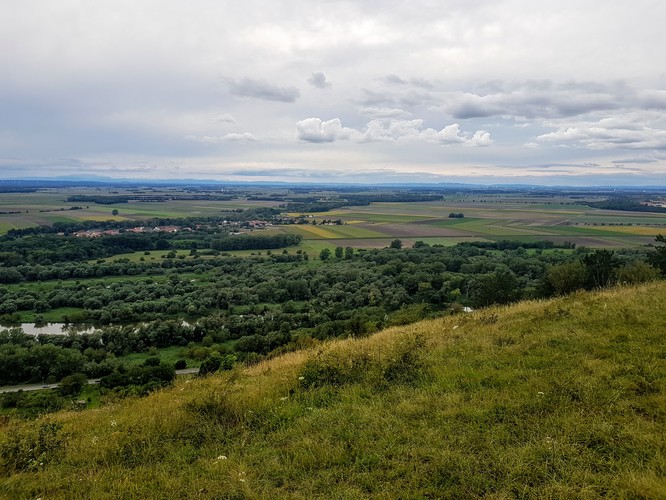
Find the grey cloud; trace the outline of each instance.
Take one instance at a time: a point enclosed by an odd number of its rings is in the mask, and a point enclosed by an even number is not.
[[[426,106],[439,104],[435,95],[431,92],[424,89],[415,89],[411,87],[405,87],[396,92],[389,91],[368,89],[362,89],[363,96],[358,103],[363,106],[373,107],[410,108],[421,106]]]
[[[402,85],[408,83],[407,81],[394,74],[389,74],[384,77],[383,80],[386,83],[396,85]]]
[[[646,164],[655,163],[659,160],[652,158],[629,158],[631,159],[617,160],[613,160],[612,163],[617,164]]]
[[[407,118],[412,114],[408,112],[399,108],[377,107],[365,107],[359,110],[359,112],[362,115],[377,119],[394,118]]]
[[[264,80],[257,80],[248,78],[244,78],[239,81],[234,80],[230,80],[228,84],[231,94],[237,97],[244,97],[289,103],[295,102],[300,96],[300,92],[297,88],[292,86],[286,87],[281,87],[270,83]]]
[[[322,89],[332,87],[332,82],[328,81],[326,75],[322,72],[315,72],[309,77],[307,81],[312,85],[317,88]]]
[[[392,85],[413,86],[422,88],[430,90],[435,88],[435,85],[431,82],[425,79],[421,78],[411,78],[408,80],[404,79],[397,75],[393,74],[389,74],[384,77],[381,81],[387,84]]]
[[[238,142],[254,142],[258,140],[254,135],[248,132],[244,132],[242,133],[229,133],[222,136],[200,135],[189,135],[185,137],[186,140],[202,144],[218,144],[229,141]]]
[[[617,117],[612,119],[604,119],[594,122],[581,122],[560,126],[557,130],[538,136],[537,141],[555,143],[598,150],[618,148],[631,149],[666,149],[666,130],[650,127],[647,123],[637,126],[634,116],[629,116],[623,121]]]
[[[478,86],[476,92],[451,92],[441,95],[444,102],[442,109],[454,118],[463,119],[496,116],[505,116],[532,119],[546,119],[570,117],[596,112],[603,112],[626,109],[649,109],[666,110],[666,92],[654,90],[637,90],[621,82],[606,84],[595,82],[562,82],[558,83],[548,80],[539,80],[510,85],[500,81]]]
[[[441,182],[448,180],[448,176],[426,172],[403,172],[389,168],[383,169],[364,169],[352,171],[325,169],[318,169],[314,170],[301,168],[263,168],[259,169],[242,169],[230,171],[230,175],[246,177],[271,177],[292,178],[296,180],[309,179],[319,180],[324,179],[333,180],[339,182],[371,182],[375,183],[413,182],[416,177],[424,182],[433,181]]]
[[[217,119],[218,122],[228,124],[236,124],[236,120],[235,119],[232,115],[228,113],[224,113],[224,114],[218,116]]]
[[[391,73],[381,79],[383,86],[363,89],[359,104],[370,107],[404,108],[426,107],[441,111],[455,119],[470,119],[496,116],[517,119],[550,119],[579,116],[589,113],[639,109],[666,110],[666,91],[647,89],[638,90],[621,81],[606,83],[583,81],[528,80],[515,82],[495,80],[474,84],[471,91],[455,91],[445,88],[443,84],[419,78],[406,79]]]
[[[340,174],[340,172],[323,170],[311,170],[300,168],[265,168],[261,169],[256,168],[252,169],[242,169],[229,172],[230,175],[249,177],[269,177],[274,176],[285,177],[308,178],[325,178],[334,177]]]

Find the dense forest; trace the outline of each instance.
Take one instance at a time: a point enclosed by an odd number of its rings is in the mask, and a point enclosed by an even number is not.
[[[640,198],[629,196],[612,196],[605,200],[596,202],[580,202],[586,205],[601,209],[640,212],[666,213],[666,208],[659,206],[645,204],[640,202]]]
[[[429,316],[454,313],[466,307],[479,307],[603,287],[619,282],[633,283],[655,279],[666,271],[666,246],[647,251],[557,250],[546,242],[529,251],[517,242],[499,242],[495,245],[461,244],[454,247],[429,246],[422,243],[404,249],[398,239],[389,248],[365,251],[339,247],[325,259],[311,259],[303,252],[278,252],[244,257],[200,255],[193,249],[188,256],[167,256],[159,262],[83,261],[88,243],[105,241],[70,237],[73,248],[81,249],[69,262],[15,265],[6,257],[0,275],[6,285],[0,288],[0,314],[5,322],[19,321],[23,314],[31,314],[40,322],[40,315],[60,312],[63,320],[74,323],[90,322],[100,327],[91,334],[45,335],[30,337],[13,328],[0,334],[0,384],[58,380],[77,373],[90,377],[110,376],[108,384],[142,380],[141,375],[129,376],[118,358],[130,353],[171,346],[181,346],[186,356],[216,366],[229,366],[229,359],[250,362],[327,338],[366,335],[389,325],[410,323]],[[22,248],[25,260],[36,262],[47,247],[36,245]]]

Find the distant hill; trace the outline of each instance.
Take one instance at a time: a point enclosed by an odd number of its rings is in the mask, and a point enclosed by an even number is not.
[[[664,498],[666,494],[666,282],[637,286],[476,311],[387,330],[370,337],[325,343],[252,366],[198,380],[178,381],[175,386],[141,399],[128,399],[97,410],[52,414],[35,421],[3,422],[0,440],[0,496],[11,498],[449,498],[574,498],[585,497]]]

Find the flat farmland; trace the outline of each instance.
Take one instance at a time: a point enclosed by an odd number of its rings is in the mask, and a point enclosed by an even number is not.
[[[277,225],[267,231],[279,231],[302,236],[301,244],[288,250],[302,250],[316,256],[324,248],[333,249],[337,246],[360,248],[387,247],[393,239],[400,239],[406,247],[420,240],[428,244],[451,245],[465,241],[485,241],[514,240],[529,242],[548,240],[558,243],[569,242],[585,246],[611,248],[640,246],[652,243],[657,234],[666,234],[666,214],[604,210],[587,206],[584,202],[599,201],[598,196],[583,200],[578,197],[519,194],[488,194],[472,192],[445,196],[439,201],[417,202],[374,202],[364,206],[352,206],[314,213],[288,213],[296,217],[307,217],[308,224]],[[222,216],[229,211],[265,207],[277,208],[282,204],[278,198],[270,199],[270,193],[284,195],[288,190],[253,189],[235,192],[232,200],[197,199],[185,200],[167,198],[189,193],[175,189],[136,191],[111,188],[69,188],[65,189],[48,189],[33,193],[3,193],[0,197],[0,234],[10,229],[52,224],[58,222],[129,220],[138,222],[153,218],[180,218],[194,216]],[[67,201],[68,196],[75,194],[115,196],[119,194],[131,197],[133,192],[166,197],[166,201],[134,201],[109,205]],[[299,194],[292,196],[329,197],[331,192]],[[342,225],[320,223],[325,220],[342,220]],[[248,255],[253,251],[240,251],[233,254]],[[145,259],[162,257],[158,253]],[[460,214],[464,217],[449,217]]]
[[[248,200],[242,197],[231,201],[191,200],[171,200],[159,202],[143,202],[133,201],[106,205],[83,201],[66,201],[69,196],[77,194],[105,196],[117,196],[117,191],[102,190],[62,189],[58,190],[48,190],[32,193],[1,193],[0,198],[0,235],[10,230],[52,224],[56,222],[103,221],[112,220],[120,221],[129,220],[141,221],[152,218],[179,218],[191,216],[219,216],[230,210],[277,206],[277,202]],[[174,193],[164,192],[156,192],[150,194],[168,196]],[[114,210],[118,210],[118,215],[113,215]]]
[[[348,246],[372,248],[396,238],[401,239],[406,246],[416,241],[446,245],[466,241],[518,240],[527,242],[550,240],[559,243],[569,242],[592,247],[613,248],[641,246],[653,242],[656,234],[666,234],[666,215],[654,213],[613,211],[593,208],[564,197],[545,200],[541,197],[517,196],[470,196],[450,197],[438,202],[423,202],[373,203],[367,206],[337,209],[333,211],[313,214],[315,218],[340,218],[345,224],[344,228],[352,227],[365,229],[382,235],[348,238],[337,242]],[[327,239],[326,235],[316,236],[311,232],[304,238]],[[464,218],[451,218],[449,214],[464,214]]]

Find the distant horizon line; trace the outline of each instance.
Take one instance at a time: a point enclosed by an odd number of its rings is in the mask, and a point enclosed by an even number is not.
[[[406,187],[441,188],[448,187],[471,188],[522,188],[607,190],[612,189],[660,191],[666,189],[666,185],[628,185],[620,184],[592,185],[580,184],[576,185],[525,183],[497,182],[493,183],[475,182],[450,182],[446,181],[428,182],[389,182],[381,183],[365,181],[305,181],[255,180],[251,181],[233,180],[225,180],[205,178],[169,178],[160,180],[143,178],[109,177],[93,175],[69,175],[65,176],[9,178],[5,179],[0,178],[0,184],[45,183],[57,184],[100,185],[116,184],[137,185],[208,185],[265,186],[302,186],[326,186],[349,187],[359,186],[366,187]]]

